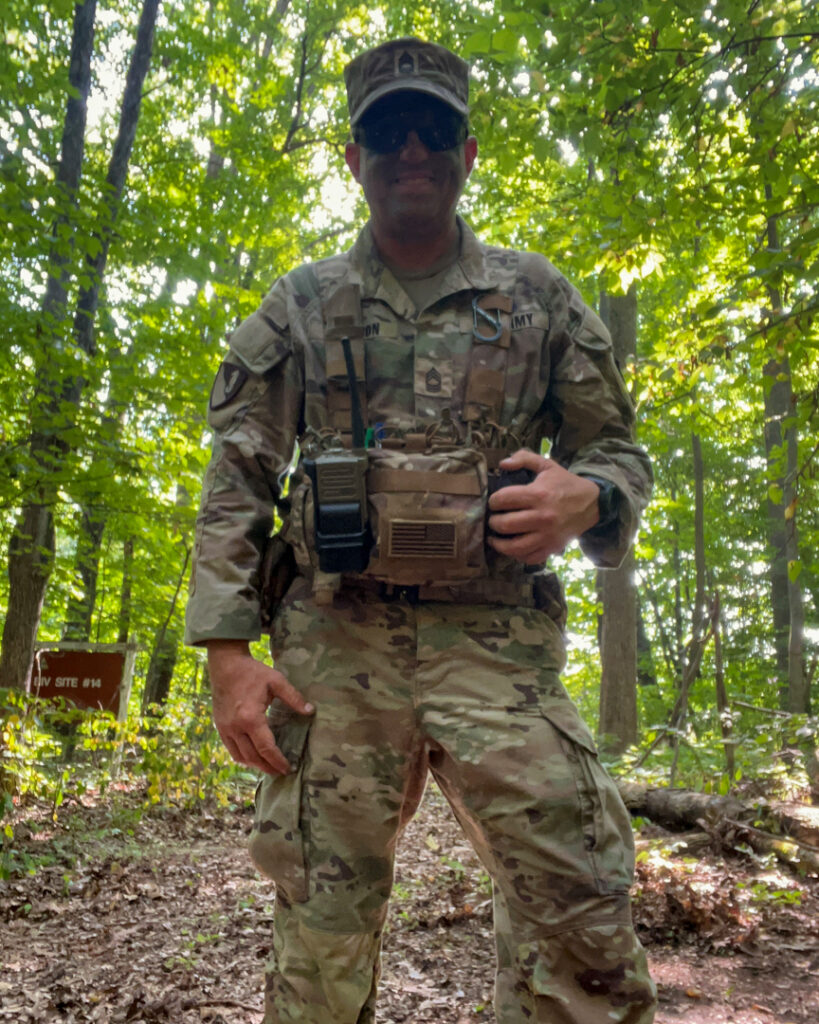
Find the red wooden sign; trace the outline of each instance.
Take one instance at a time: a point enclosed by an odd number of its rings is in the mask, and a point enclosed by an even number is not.
[[[108,652],[41,650],[36,658],[29,691],[42,697],[63,697],[80,707],[107,710],[117,714],[118,710],[125,657],[124,653]]]

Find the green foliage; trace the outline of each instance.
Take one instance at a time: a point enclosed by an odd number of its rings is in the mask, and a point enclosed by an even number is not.
[[[20,856],[15,845],[15,822],[25,819],[27,807],[47,807],[54,823],[60,818],[62,808],[107,797],[115,811],[112,827],[123,817],[115,812],[118,805],[134,822],[141,815],[175,810],[193,811],[238,805],[248,800],[256,781],[255,775],[232,762],[210,721],[209,700],[191,698],[187,695],[170,700],[163,708],[154,707],[141,723],[137,714],[120,724],[109,713],[80,711],[63,701],[43,701],[8,690],[2,692],[3,715],[0,736],[0,777],[4,794],[0,877],[36,869],[39,865]]]
[[[707,592],[721,597],[725,675],[729,698],[775,710],[784,682],[773,651],[768,502],[801,542],[785,571],[805,596],[806,673],[819,646],[819,509],[817,278],[819,272],[819,67],[816,0],[753,4],[732,0],[646,0],[626,5],[607,0],[505,0],[491,5],[455,0],[432,0],[413,6],[231,0],[163,6],[129,174],[105,274],[92,357],[75,347],[70,320],[107,212],[105,179],[137,14],[136,6],[98,10],[84,167],[78,196],[65,196],[55,178],[67,96],[72,4],[9,1],[0,13],[0,208],[3,214],[0,370],[0,550],[6,552],[20,503],[42,492],[53,498],[58,542],[39,638],[62,637],[69,600],[89,598],[78,564],[81,525],[92,513],[103,524],[90,638],[113,642],[124,628],[148,649],[162,628],[179,635],[199,487],[210,445],[203,410],[227,334],[258,302],[278,273],[347,245],[366,214],[360,197],[346,180],[342,156],[347,133],[341,68],[363,45],[407,32],[441,40],[472,61],[472,125],[482,148],[463,203],[469,218],[488,241],[539,249],[595,300],[601,292],[638,287],[638,360],[624,371],[637,404],[641,438],[654,458],[658,486],[638,541],[637,574],[657,684],[640,690],[645,753],[670,718],[691,633],[695,585],[692,432],[703,442]],[[128,778],[144,772],[150,800],[193,805],[212,791],[227,794],[233,777],[194,691],[180,692],[199,664],[190,652],[179,658],[171,707],[146,731],[83,719],[76,738],[80,759],[65,778],[51,760],[63,744],[42,711],[20,706],[4,750],[25,799],[78,800],[81,787],[103,787],[110,757],[120,758]],[[709,644],[690,694],[691,715],[680,731],[679,778],[692,784],[726,787],[721,728],[714,709],[714,648]],[[812,720],[779,720],[734,708],[735,765],[745,776],[803,771],[780,751],[808,747]],[[597,710],[596,605],[590,574],[570,556],[565,564],[570,580],[572,646],[568,684],[590,722]],[[794,398],[781,426],[797,431],[796,467],[789,466],[787,444],[765,447],[765,400],[788,373]],[[43,314],[43,295],[55,258],[66,259],[66,318]],[[51,380],[83,379],[80,401],[54,402],[42,386],[45,372]],[[640,769],[657,777],[670,770],[672,748],[662,739]],[[34,455],[29,440],[38,432],[61,438],[60,450]],[[138,658],[135,705],[151,652]],[[0,609],[8,607],[8,581],[0,573]]]
[[[749,886],[752,900],[756,903],[767,904],[784,907],[801,905],[804,894],[800,889],[784,889],[773,887],[762,880]],[[737,888],[744,888],[743,883],[737,883]]]
[[[242,798],[242,788],[245,792],[256,783],[256,774],[233,763],[210,720],[209,702],[186,701],[173,701],[162,707],[152,706],[141,730],[130,735],[129,740],[133,752],[130,770],[147,783],[146,799],[149,804],[193,809],[204,804],[223,807]]]
[[[677,768],[678,785],[718,796],[732,791],[764,794],[783,799],[798,799],[810,789],[810,779],[806,765],[806,755],[819,745],[819,718],[802,715],[771,716],[746,709],[737,709],[726,716],[732,727],[728,742],[734,751],[734,769],[732,774],[727,773],[723,737],[718,716],[712,711],[696,710],[683,730],[674,730],[666,724],[667,718],[653,719],[656,724],[645,727],[642,744],[608,766],[616,776],[652,785],[659,785],[667,781],[675,756],[673,742],[676,736],[680,746]]]

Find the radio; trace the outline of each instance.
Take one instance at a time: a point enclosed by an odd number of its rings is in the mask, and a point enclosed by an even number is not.
[[[368,460],[365,448],[365,434],[349,338],[344,337],[342,343],[351,398],[352,428],[352,450],[347,450],[339,439],[333,439],[327,448],[314,456],[304,458],[303,467],[311,482],[314,502],[315,530],[315,544],[320,570],[327,573],[360,573],[366,568],[372,544],[368,520],[366,482]]]
[[[515,470],[501,470],[489,474],[488,483],[488,498],[497,491],[509,486],[520,486],[532,484],[537,475],[530,469],[522,468]],[[499,534],[489,526],[488,521],[489,517],[492,513],[487,504],[487,519],[486,530],[488,535],[505,539],[512,539],[518,534]]]

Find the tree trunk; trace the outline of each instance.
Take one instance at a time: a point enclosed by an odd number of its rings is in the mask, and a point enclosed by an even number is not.
[[[637,614],[636,591],[633,583],[634,555],[630,551],[621,566],[615,570],[602,570],[598,572],[598,592],[603,608],[600,631],[601,679],[598,731],[601,745],[607,752],[620,753],[638,740],[637,703]]]
[[[67,296],[68,270],[70,248],[57,244],[61,226],[67,224],[72,228],[83,162],[87,113],[87,103],[91,81],[91,60],[95,27],[96,0],[87,0],[75,6],[69,69],[69,93],[61,143],[61,152],[56,178],[62,208],[55,219],[48,280],[42,309],[44,331],[53,334],[64,320]],[[73,240],[73,229],[67,235]]]
[[[629,552],[620,568],[598,571],[598,590],[603,608],[600,630],[601,682],[598,731],[603,748],[618,754],[638,740],[637,706],[637,599],[634,578],[635,566],[633,552]],[[600,316],[611,332],[615,357],[623,367],[636,352],[636,293],[633,286],[625,296],[601,295]]]
[[[98,504],[91,501],[79,510],[74,576],[74,587],[68,601],[63,639],[73,641],[85,641],[90,638],[92,619],[96,603],[100,547],[105,527],[106,518]]]
[[[796,428],[791,426],[786,432],[788,451],[788,478],[790,485],[785,495],[791,499],[786,506],[786,558],[788,566],[788,593],[789,615],[788,650],[788,688],[787,711],[809,714],[811,709],[809,680],[806,673],[804,643],[804,603],[802,589],[797,575],[791,573],[791,568],[801,565],[799,551],[797,521],[797,501],[795,485],[798,463]],[[792,515],[788,519],[788,509]]]
[[[673,551],[672,549],[674,608],[674,663],[676,667],[676,673],[674,677],[674,684],[677,689],[681,689],[686,670],[685,651],[685,637],[683,619],[683,596],[682,592],[683,582],[682,576],[680,534],[679,525],[675,522],[673,526]],[[671,498],[675,503],[678,499],[676,488],[672,488]]]
[[[98,238],[100,244],[96,256],[87,259],[91,285],[80,290],[73,328],[74,342],[86,355],[94,355],[94,322],[99,299],[99,291],[137,126],[143,83],[150,63],[153,35],[159,0],[144,0],[136,41],[126,81],[118,131],[106,179],[107,217]],[[38,505],[23,510],[24,537],[47,535],[53,540],[50,552],[41,554],[39,566],[34,564],[35,557],[25,541],[17,547],[20,565],[15,568],[15,578],[22,581],[23,594],[19,594],[11,583],[0,671],[0,682],[25,689],[30,674],[37,631],[54,552],[53,507],[54,494],[44,492]],[[81,168],[89,86],[96,0],[76,7],[69,80],[80,96],[69,97],[61,163],[71,161],[71,172],[57,178],[68,183],[76,195]],[[44,319],[47,326],[64,318],[66,295],[65,257],[52,274],[44,303]],[[40,433],[31,440],[35,459],[46,477],[56,452],[65,457],[69,449],[63,440]],[[78,404],[85,382],[81,377],[70,376],[60,381],[52,381],[49,387],[55,398],[51,411]],[[32,516],[39,517],[32,530]],[[13,554],[10,549],[10,580]],[[9,655],[7,659],[7,629]]]
[[[108,522],[109,512],[102,495],[91,491],[84,500],[78,512],[77,547],[74,572],[74,588],[67,605],[64,639],[86,640],[90,637],[91,625],[97,599],[97,585],[101,556],[102,539]],[[122,383],[112,369],[112,374],[106,408],[102,418],[104,428],[109,434],[109,446],[118,448],[129,399],[123,390]],[[111,458],[109,465],[96,459],[90,474],[102,475],[105,466],[112,475],[122,471]],[[130,601],[130,579],[124,576],[122,596]],[[128,563],[128,544],[133,555],[133,540],[128,540],[124,546],[124,561]],[[116,356],[109,354],[108,365],[113,368]],[[124,627],[127,636],[129,622]],[[130,606],[126,615],[130,619]]]
[[[24,506],[11,538],[8,557],[9,594],[0,655],[0,685],[23,690],[27,689],[33,663],[35,642],[55,550],[53,507],[53,489],[47,481],[54,458],[60,447],[55,438],[36,432],[31,439],[32,454],[40,474],[35,498]],[[86,0],[75,6],[69,69],[69,88],[56,181],[58,186],[58,213],[55,221],[49,273],[42,309],[41,331],[48,338],[53,338],[54,350],[61,351],[60,327],[65,317],[70,250],[58,242],[61,226],[69,224],[68,238],[74,237],[72,221],[82,169],[88,96],[90,88],[96,0]]]
[[[797,503],[798,443],[796,427],[796,401],[793,394],[790,363],[784,348],[769,360],[764,369],[763,383],[765,414],[764,438],[769,477],[773,486],[768,493],[768,510],[772,606],[777,666],[786,685],[782,686],[782,705],[792,712],[809,713],[810,701],[804,663],[804,606],[801,586],[795,569],[800,565],[797,522]],[[770,216],[767,223],[768,249],[774,252],[780,249],[776,217]],[[781,295],[776,285],[767,285],[772,316],[781,312]],[[771,200],[771,188],[766,185],[766,198]]]
[[[105,205],[106,213],[97,236],[99,244],[96,254],[87,258],[87,268],[91,283],[80,291],[74,322],[74,336],[78,347],[90,355],[95,352],[94,327],[100,289],[121,198],[125,185],[140,112],[143,85],[150,65],[156,19],[160,0],[144,0],[123,95],[117,136],[109,163],[106,179]]]
[[[0,686],[26,690],[32,672],[36,634],[41,615],[47,581],[51,570],[55,548],[54,523],[51,507],[29,504],[24,509],[22,517],[16,526],[9,545],[8,571],[9,583],[9,604],[3,631],[2,652],[0,659]]]
[[[639,686],[656,686],[657,684],[652,645],[646,629],[645,620],[643,613],[643,604],[638,595],[637,608],[637,652],[638,656],[637,667],[637,681]]]
[[[714,640],[715,685],[717,710],[719,717],[726,763],[726,769],[730,782],[733,783],[735,772],[735,765],[734,746],[732,738],[732,727],[728,697],[724,676],[724,671],[722,649],[722,624],[720,595],[718,591],[714,597],[714,601],[712,609],[712,628]]]
[[[131,536],[123,544],[123,556],[122,583],[120,597],[120,604],[119,623],[117,643],[127,643],[129,639],[132,602],[132,585],[134,550],[134,540]]]
[[[705,514],[704,499],[704,483],[705,473],[701,442],[698,434],[692,432],[692,460],[695,494],[694,520],[695,524],[695,566],[696,582],[694,608],[692,617],[695,635],[702,629],[705,613],[706,595],[705,591],[706,583]]]
[[[151,704],[163,704],[167,699],[178,653],[178,635],[170,627],[189,564],[191,549],[186,546],[184,561],[178,579],[176,588],[166,617],[157,633],[147,673],[141,708],[143,716]],[[179,500],[179,490],[176,499]]]
[[[694,519],[695,523],[695,573],[696,577],[694,601],[691,618],[691,639],[687,650],[693,653],[693,658],[686,653],[679,694],[670,719],[671,727],[678,730],[682,727],[687,714],[688,692],[698,673],[704,647],[701,640],[705,619],[705,578],[706,572],[704,526],[704,467],[700,439],[694,432],[691,437],[692,445],[692,461],[695,497]],[[679,737],[675,734],[674,741],[675,755],[672,770],[672,781],[674,775],[679,745]]]
[[[169,695],[171,683],[176,665],[178,654],[179,638],[175,630],[163,629],[157,637],[147,673],[142,703],[142,711],[144,715],[151,705],[164,705]]]
[[[790,613],[789,606],[785,527],[782,502],[773,502],[770,488],[766,502],[768,523],[769,575],[771,590],[771,607],[773,619],[773,637],[777,671],[780,681],[781,702],[784,707],[787,703],[784,683],[788,670],[788,638]],[[765,412],[764,441],[769,470],[776,473],[772,486],[782,488],[783,474],[774,470],[775,458],[773,453],[779,450],[782,442],[781,421],[790,402],[790,373],[786,372],[784,381],[779,379],[782,369],[781,364],[773,358],[765,365],[763,388],[765,392],[764,407]]]

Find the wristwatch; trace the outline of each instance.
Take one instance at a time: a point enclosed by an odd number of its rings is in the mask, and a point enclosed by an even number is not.
[[[585,476],[585,478],[595,483],[599,488],[598,502],[599,520],[585,533],[601,533],[605,531],[619,519],[621,493],[617,487],[610,481],[592,476]]]

